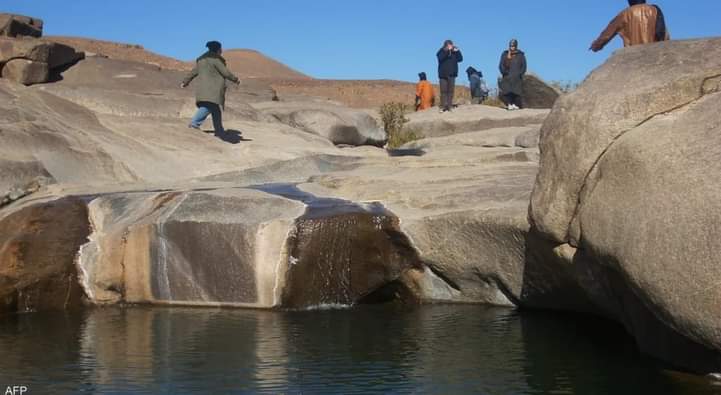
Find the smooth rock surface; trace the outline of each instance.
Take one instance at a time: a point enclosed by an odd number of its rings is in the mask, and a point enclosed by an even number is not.
[[[481,105],[464,105],[456,108],[451,112],[439,114],[436,110],[416,112],[407,115],[409,122],[405,124],[404,130],[412,131],[425,137],[441,137],[461,133],[509,127],[521,127],[542,124],[548,114],[548,110],[531,109],[516,111],[509,111],[496,107]]]
[[[355,146],[366,145],[383,146],[387,139],[387,135],[378,125],[375,119],[365,112],[335,105],[317,102],[272,102],[255,104],[254,108],[277,119],[281,122],[293,127],[324,137],[338,145],[350,145]]]
[[[597,70],[573,93],[562,97],[544,125],[541,134],[541,167],[531,201],[532,237],[544,240],[536,245],[533,253],[543,255],[535,264],[567,268],[592,305],[578,308],[598,313],[621,322],[636,339],[641,349],[677,367],[705,373],[721,370],[721,323],[717,314],[721,299],[718,286],[721,276],[717,263],[721,248],[717,198],[721,190],[717,157],[721,127],[721,39],[680,41],[622,49]],[[553,307],[568,296],[549,288],[543,307]]]
[[[532,221],[538,230],[548,237],[559,242],[573,241],[570,226],[576,214],[579,198],[588,176],[600,157],[617,138],[653,117],[689,104],[704,95],[704,87],[715,78],[721,78],[721,39],[664,42],[650,46],[629,47],[618,52],[605,64],[593,72],[577,90],[560,98],[554,110],[545,122],[541,132],[541,166],[531,204]]]

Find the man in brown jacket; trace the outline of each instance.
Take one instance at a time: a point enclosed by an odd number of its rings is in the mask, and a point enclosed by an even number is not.
[[[670,37],[666,28],[664,17],[662,11],[658,6],[646,4],[646,0],[629,0],[629,7],[616,16],[602,33],[591,45],[590,49],[596,52],[600,51],[617,33],[623,38],[624,46],[628,46],[637,45],[669,40]]]

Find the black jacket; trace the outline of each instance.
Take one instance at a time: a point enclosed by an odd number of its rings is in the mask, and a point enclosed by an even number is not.
[[[502,76],[499,86],[499,88],[504,94],[513,93],[519,95],[523,95],[523,78],[527,70],[527,65],[525,55],[520,49],[517,54],[508,65],[505,60],[508,55],[508,51],[507,50],[502,53],[499,65],[499,70]]]
[[[458,76],[458,63],[461,63],[463,61],[463,57],[461,51],[459,50],[455,52],[450,51],[445,48],[441,48],[437,53],[438,62],[439,64],[438,69],[439,79],[446,79],[452,77],[454,78]]]

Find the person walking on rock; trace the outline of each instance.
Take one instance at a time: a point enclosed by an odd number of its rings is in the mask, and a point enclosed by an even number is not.
[[[629,0],[629,7],[624,10],[615,17],[601,34],[591,45],[590,49],[595,52],[601,51],[618,33],[622,38],[625,47],[629,46],[645,44],[669,40],[670,36],[667,29],[663,13],[659,6],[646,4],[646,0]]]
[[[527,64],[524,52],[518,49],[518,40],[512,39],[509,43],[509,49],[504,51],[501,56],[499,67],[501,78],[499,83],[500,95],[508,110],[517,110],[522,108],[523,80],[525,74],[527,70]]]
[[[416,87],[416,96],[415,105],[416,111],[422,111],[430,108],[434,105],[435,95],[433,87],[427,80],[427,76],[425,72],[418,73],[419,81]]]
[[[215,41],[211,41],[206,44],[208,51],[198,58],[195,66],[182,82],[181,87],[185,89],[197,76],[198,80],[195,93],[197,110],[188,127],[199,129],[204,120],[211,114],[216,137],[222,137],[225,132],[222,121],[222,112],[225,102],[226,80],[239,84],[239,79],[227,69],[225,59],[221,56],[222,52],[221,43]]]
[[[439,81],[440,82],[441,104],[440,102],[441,112],[450,111],[453,106],[453,100],[455,88],[455,80],[458,75],[458,64],[463,61],[463,57],[459,48],[455,46],[451,40],[446,40],[442,48],[437,52]]]
[[[482,71],[479,71],[472,67],[468,67],[466,70],[468,77],[470,85],[471,100],[472,104],[481,104],[485,100],[489,93],[489,90],[485,82],[482,77],[483,77]]]

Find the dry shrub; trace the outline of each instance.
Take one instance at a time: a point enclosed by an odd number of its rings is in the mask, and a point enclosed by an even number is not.
[[[413,130],[404,129],[404,125],[409,121],[405,116],[410,110],[410,107],[402,103],[394,102],[390,102],[382,105],[380,109],[381,118],[388,137],[387,149],[396,149],[409,142],[424,138],[421,134]]]

